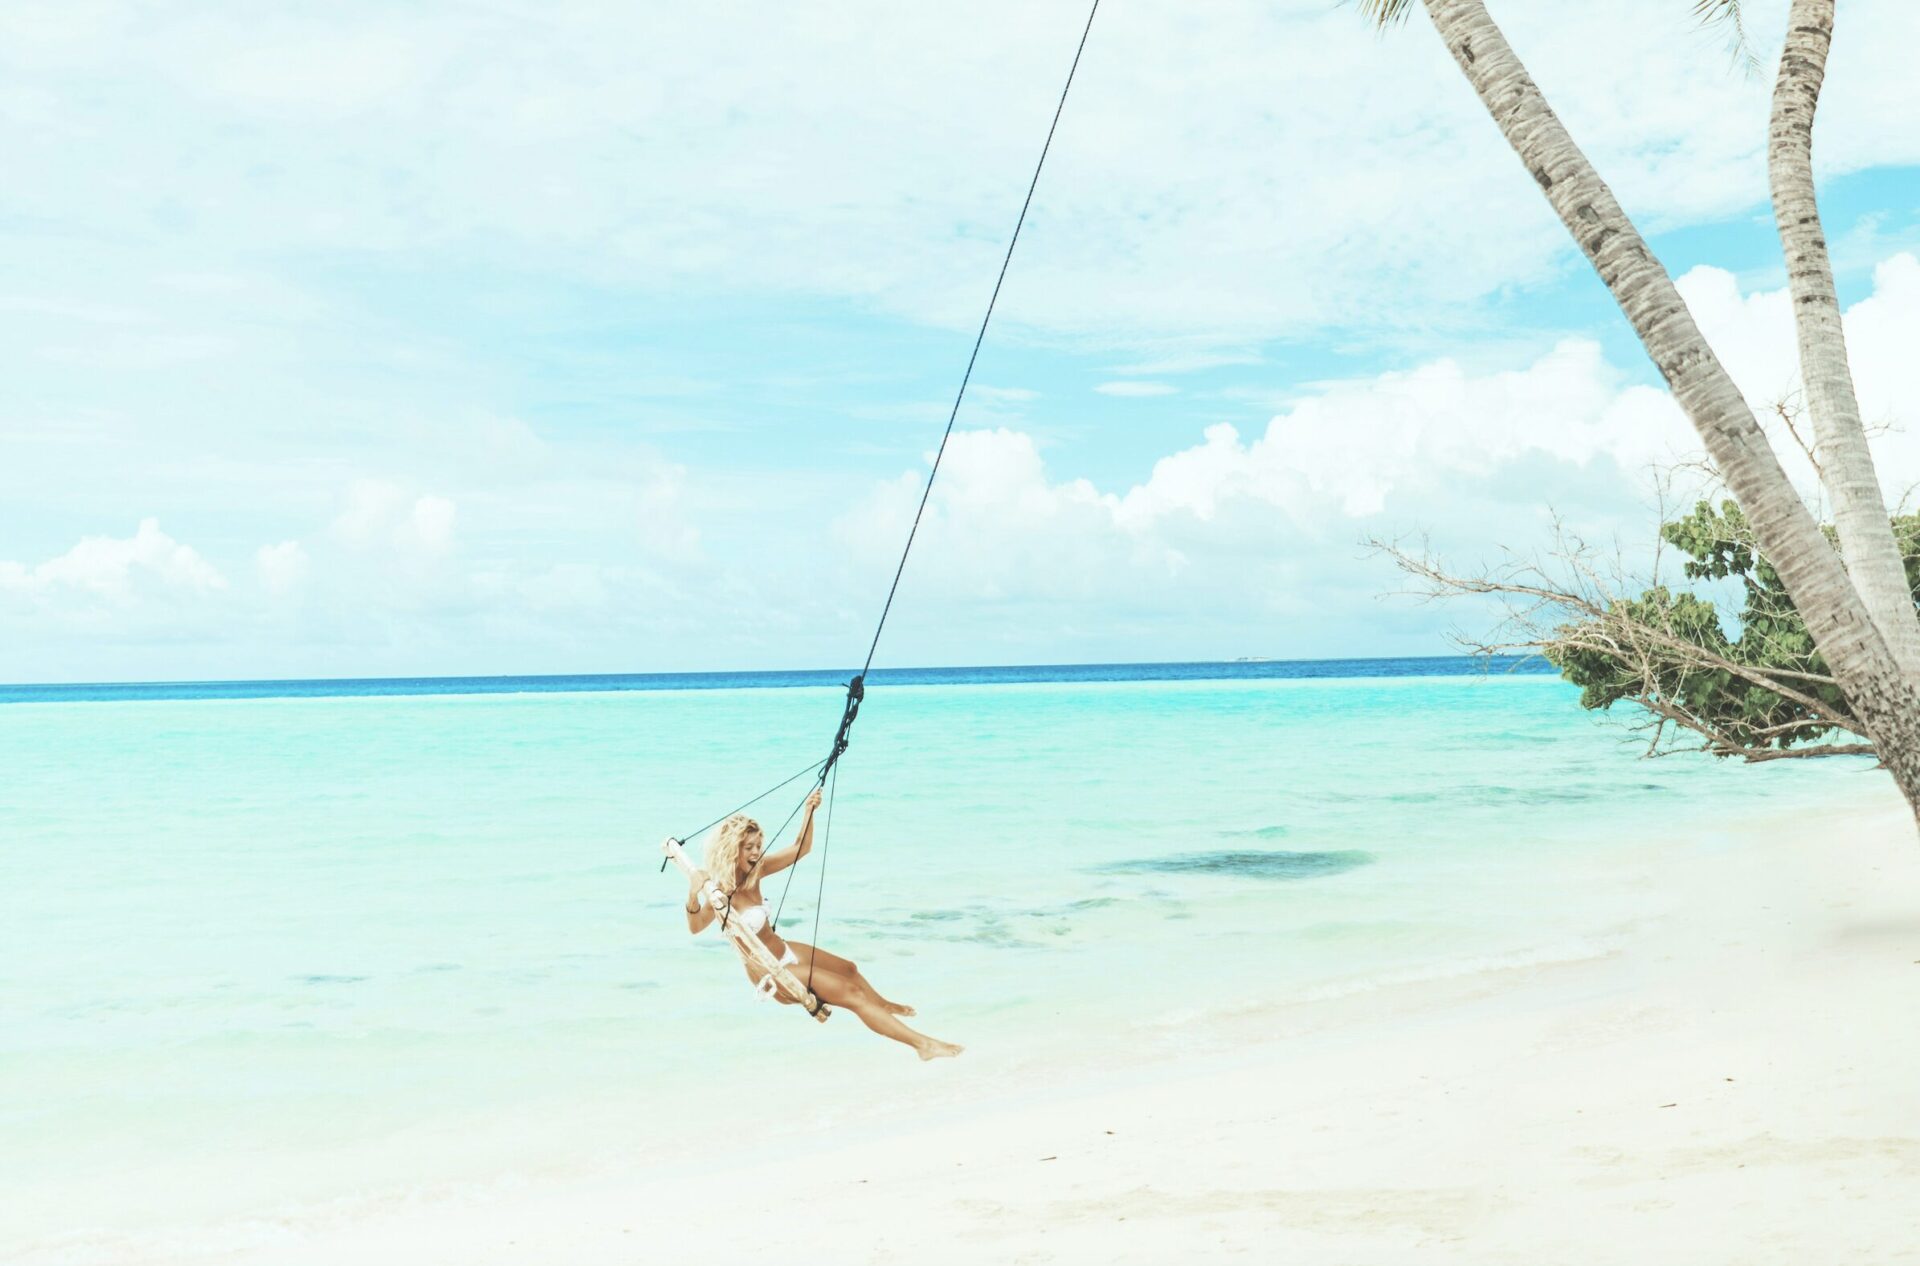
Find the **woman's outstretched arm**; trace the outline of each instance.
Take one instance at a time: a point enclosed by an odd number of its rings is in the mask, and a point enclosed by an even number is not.
[[[696,870],[691,878],[691,882],[685,905],[688,926],[691,933],[698,934],[711,924],[716,916],[714,910],[702,900],[702,889],[708,877],[703,871]]]
[[[791,867],[810,852],[812,843],[815,812],[821,803],[822,795],[820,787],[815,787],[805,802],[802,823],[794,844],[785,849],[766,855],[759,868],[760,875],[771,875]]]

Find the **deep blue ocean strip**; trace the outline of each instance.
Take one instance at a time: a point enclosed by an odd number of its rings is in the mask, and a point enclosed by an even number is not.
[[[146,682],[0,685],[0,703],[230,699],[694,690],[752,688],[827,687],[844,685],[851,668],[736,672],[447,677],[186,682]],[[1440,657],[1113,664],[1087,664],[873,669],[868,678],[873,685],[969,685],[1151,681],[1378,678],[1552,673],[1552,667],[1536,657],[1483,658],[1467,656]]]

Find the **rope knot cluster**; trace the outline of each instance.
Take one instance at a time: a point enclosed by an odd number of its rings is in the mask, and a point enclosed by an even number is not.
[[[848,692],[839,726],[829,755],[820,771],[817,782],[823,785],[839,758],[847,750],[850,743],[850,729],[857,716],[864,694],[864,673],[854,676],[848,684]]]

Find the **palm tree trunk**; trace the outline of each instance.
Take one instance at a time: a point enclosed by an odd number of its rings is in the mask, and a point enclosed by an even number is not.
[[[1618,303],[1754,527],[1761,549],[1778,572],[1819,648],[1907,800],[1920,820],[1920,690],[1908,681],[1850,582],[1843,565],[1788,479],[1747,403],[1705,340],[1667,273],[1552,110],[1480,0],[1423,0],[1438,32],[1503,133]]]
[[[1865,433],[1849,366],[1842,319],[1817,206],[1811,160],[1813,127],[1835,20],[1835,0],[1794,0],[1774,93],[1769,130],[1768,163],[1775,216],[1786,259],[1806,401],[1812,420],[1820,477],[1833,503],[1834,520],[1846,568],[1870,615],[1909,679],[1920,683],[1920,622]]]

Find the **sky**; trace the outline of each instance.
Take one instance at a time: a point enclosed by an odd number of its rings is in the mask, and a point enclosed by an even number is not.
[[[21,681],[672,671],[857,665],[872,629],[1087,9],[1054,0],[981,0],[967,8],[844,0],[805,6],[487,3],[167,6],[81,1],[0,9],[0,678]],[[1461,569],[1548,547],[1558,525],[1640,564],[1655,537],[1662,477],[1699,447],[1627,328],[1421,16],[1383,35],[1333,0],[1106,1],[1099,15],[876,662],[903,665],[1443,654],[1494,619],[1486,608],[1418,602],[1369,539],[1422,541]],[[1764,172],[1767,103],[1786,3],[1749,3],[1755,70],[1681,0],[1549,5],[1491,5],[1552,103],[1643,229],[1757,410],[1793,394],[1795,350]],[[1843,8],[1816,138],[1817,169],[1862,399],[1893,501],[1920,477],[1920,83],[1909,69],[1917,29],[1905,0],[1853,0]]]

